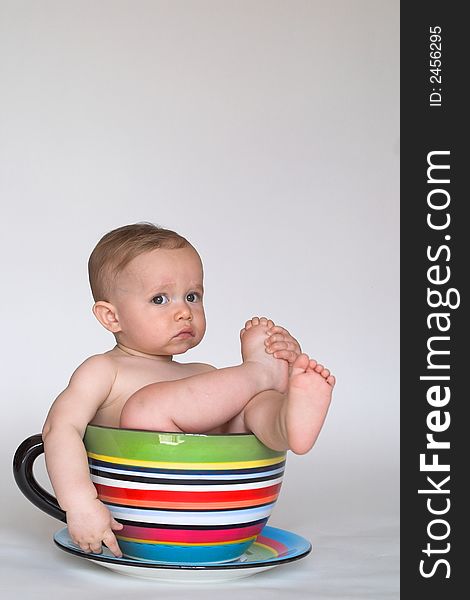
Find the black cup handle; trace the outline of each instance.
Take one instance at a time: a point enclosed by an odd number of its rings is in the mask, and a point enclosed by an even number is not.
[[[37,457],[44,452],[44,446],[41,434],[36,434],[24,440],[16,450],[13,461],[13,469],[15,480],[19,488],[26,497],[29,500],[36,506],[51,516],[61,521],[66,522],[66,514],[60,507],[56,498],[45,490],[36,480],[33,473],[33,465]]]

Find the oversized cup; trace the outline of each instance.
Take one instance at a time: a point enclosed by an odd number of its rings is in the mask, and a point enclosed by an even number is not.
[[[116,520],[125,526],[115,533],[122,551],[128,557],[179,564],[214,563],[236,560],[249,548],[268,520],[277,499],[283,478],[286,453],[274,451],[266,447],[252,434],[213,435],[154,432],[89,425],[84,436],[91,478],[101,501],[106,504]],[[50,515],[65,522],[66,518],[56,499],[39,485],[33,474],[33,462],[44,450],[41,435],[34,435],[24,441],[16,451],[13,464],[15,479],[20,489],[31,502]]]

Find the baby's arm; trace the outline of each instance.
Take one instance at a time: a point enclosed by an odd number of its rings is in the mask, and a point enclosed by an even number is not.
[[[73,374],[68,386],[57,398],[50,409],[42,431],[47,470],[59,504],[66,513],[68,527],[71,538],[84,551],[100,552],[103,541],[116,556],[122,555],[112,530],[122,529],[122,525],[115,521],[106,506],[98,500],[96,490],[89,476],[88,462],[83,440],[85,429],[109,394],[116,375],[114,366],[109,358],[103,355],[97,355],[86,360]]]

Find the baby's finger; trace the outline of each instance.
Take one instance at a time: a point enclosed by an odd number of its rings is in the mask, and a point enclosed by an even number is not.
[[[74,545],[78,546],[81,550],[86,551],[89,549],[89,543],[85,541],[78,539],[73,535],[72,535],[69,530],[69,534],[71,538]]]
[[[91,549],[89,544],[85,542],[81,542],[77,544],[83,552],[87,553],[91,553]]]
[[[120,523],[113,518],[112,517],[111,528],[114,530],[121,530],[123,527],[123,525],[124,524]]]
[[[96,554],[101,554],[102,552],[102,546],[101,542],[94,542],[89,545],[91,552],[95,553]]]
[[[115,556],[119,558],[122,557],[122,553],[119,547],[116,539],[112,531],[110,530],[106,530],[103,536],[103,541],[109,549],[113,554]]]

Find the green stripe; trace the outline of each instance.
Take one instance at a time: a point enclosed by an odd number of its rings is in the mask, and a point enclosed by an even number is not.
[[[84,442],[88,451],[97,454],[140,460],[196,463],[203,462],[224,462],[267,459],[268,458],[284,457],[286,453],[272,450],[263,445],[254,435],[247,434],[219,435],[207,435],[175,433],[165,433],[111,428],[89,425],[84,436]]]

